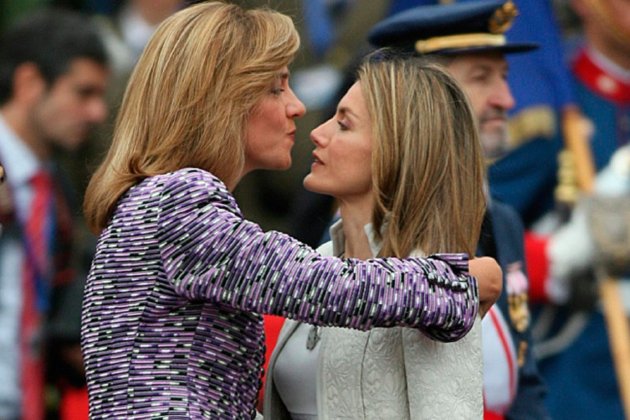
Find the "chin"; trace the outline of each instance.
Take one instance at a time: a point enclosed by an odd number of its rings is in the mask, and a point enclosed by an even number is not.
[[[286,170],[290,168],[292,164],[292,158],[290,153],[275,153],[264,158],[259,161],[260,163],[259,168],[266,170]]]
[[[278,165],[277,170],[289,170],[292,164],[292,160],[290,158],[289,160]]]
[[[281,171],[288,170],[291,166],[292,162],[289,160],[290,161],[280,162],[274,162],[260,167],[257,169],[270,170]]]
[[[329,195],[329,194],[328,190],[327,190],[320,185],[318,185],[316,178],[314,179],[313,173],[309,173],[304,179],[303,184],[304,188],[309,191],[316,193]]]
[[[84,142],[84,138],[76,137],[68,137],[61,140],[57,140],[52,143],[52,147],[57,150],[63,152],[74,152],[78,150]]]

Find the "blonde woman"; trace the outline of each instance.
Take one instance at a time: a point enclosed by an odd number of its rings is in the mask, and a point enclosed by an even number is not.
[[[451,77],[440,68],[416,58],[396,56],[380,50],[367,59],[359,69],[357,81],[340,101],[335,116],[314,130],[310,136],[315,145],[314,161],[304,183],[306,189],[334,196],[340,204],[341,220],[331,228],[332,241],[319,248],[323,254],[356,258],[422,256],[451,250],[474,254],[485,206],[483,187],[484,166],[473,113],[463,93]],[[406,328],[376,329],[367,332],[328,328],[287,320],[284,325],[270,362],[265,393],[265,417],[276,419],[426,419],[441,418],[470,419],[483,417],[481,338],[477,327],[461,341],[445,344],[429,339],[426,333]]]
[[[290,18],[270,10],[245,10],[231,3],[205,2],[180,11],[163,22],[145,48],[130,79],[117,120],[112,145],[105,160],[89,183],[84,208],[92,229],[100,234],[96,255],[86,284],[82,322],[82,340],[92,417],[254,418],[263,357],[262,314],[277,314],[321,325],[339,325],[363,330],[375,326],[407,325],[446,341],[461,338],[471,328],[478,309],[477,282],[468,273],[467,257],[457,254],[425,259],[384,259],[365,262],[326,257],[280,232],[263,233],[257,225],[244,220],[230,192],[245,174],[256,169],[283,169],[290,166],[296,119],[306,111],[288,85],[288,67],[300,43]],[[484,306],[496,299],[495,286],[500,284],[500,270],[493,260],[473,260],[470,269],[482,275],[481,299]]]

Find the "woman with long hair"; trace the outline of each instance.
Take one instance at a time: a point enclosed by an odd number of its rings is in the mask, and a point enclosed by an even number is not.
[[[474,115],[464,94],[453,78],[438,66],[416,57],[403,56],[382,50],[369,55],[359,68],[357,80],[340,102],[335,115],[312,132],[314,162],[303,184],[311,191],[334,196],[338,202],[341,220],[331,227],[331,240],[319,249],[322,254],[358,258],[423,256],[453,251],[474,255],[485,207],[484,166]],[[367,332],[330,328],[286,320],[269,364],[265,394],[265,417],[276,419],[328,419],[337,418],[370,419],[479,418],[483,417],[481,338],[478,323],[463,340],[446,344],[429,339],[427,332],[407,328],[373,329]]]
[[[141,56],[126,88],[109,153],[89,183],[84,205],[86,217],[99,240],[85,290],[82,319],[82,343],[92,417],[254,418],[264,347],[261,314],[277,314],[317,324],[364,329],[402,325],[422,330],[441,340],[458,340],[471,329],[479,304],[477,281],[469,274],[468,257],[457,253],[424,259],[381,259],[368,262],[324,257],[290,237],[277,232],[266,232],[244,219],[230,192],[245,174],[256,169],[286,169],[291,163],[290,151],[295,139],[295,120],[306,111],[288,85],[288,67],[300,44],[291,18],[270,10],[245,10],[234,4],[207,1],[177,12],[160,25]],[[501,271],[493,260],[472,260],[470,273],[483,277],[479,280],[482,305],[488,305],[496,298]]]

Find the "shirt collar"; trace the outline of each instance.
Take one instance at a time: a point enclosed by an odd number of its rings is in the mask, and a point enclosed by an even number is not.
[[[330,227],[329,231],[333,248],[333,255],[340,256],[344,253],[345,236],[343,232],[343,219],[339,219]],[[364,230],[367,236],[373,257],[376,257],[380,252],[382,245],[377,239],[372,224],[370,223],[364,225]],[[425,257],[428,255],[420,249],[416,249],[411,252],[409,256],[414,257]]]
[[[343,232],[343,220],[341,218],[331,226],[329,231],[333,247],[333,255],[339,256],[343,254],[345,250],[344,243],[345,245],[345,236]],[[376,238],[372,223],[364,224],[364,231],[367,236],[372,254],[375,258],[378,255],[381,249],[381,243]]]
[[[0,160],[5,168],[6,176],[6,180],[12,188],[28,182],[42,166],[36,157],[27,146],[8,125],[0,113]]]
[[[587,48],[587,53],[594,63],[607,73],[620,80],[626,83],[626,84],[630,84],[630,71],[620,66],[608,58],[603,54],[594,48],[592,47]]]
[[[604,56],[593,49],[584,49],[578,55],[574,61],[572,67],[573,72],[578,80],[589,89],[606,100],[622,106],[627,106],[630,102],[630,72],[624,70],[620,68]]]

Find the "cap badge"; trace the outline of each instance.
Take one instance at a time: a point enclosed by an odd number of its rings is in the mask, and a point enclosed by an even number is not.
[[[501,34],[505,32],[512,26],[513,20],[518,14],[518,10],[515,4],[510,0],[509,0],[494,12],[494,13],[490,18],[488,24],[489,31],[494,34]]]

